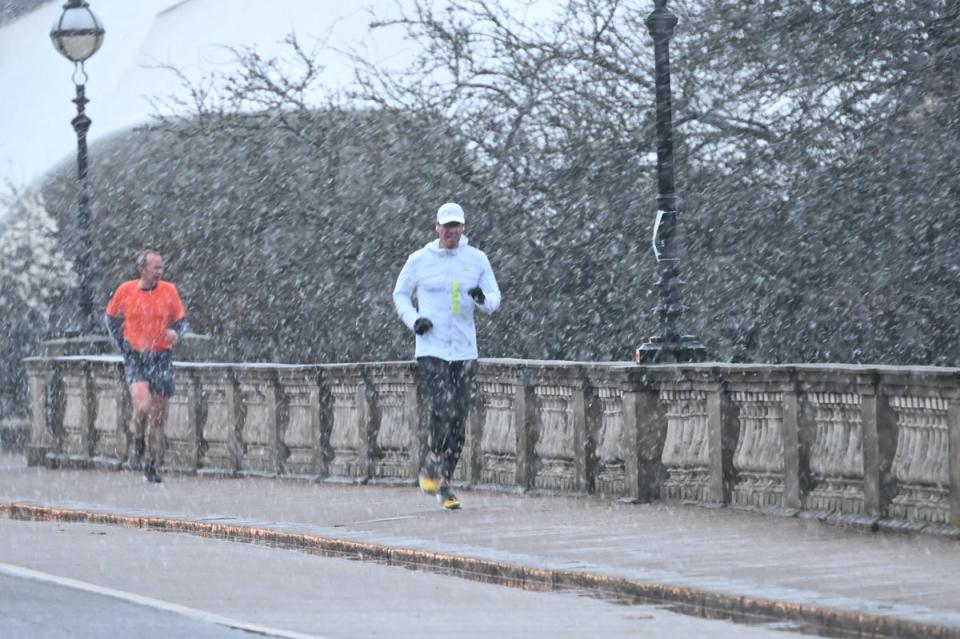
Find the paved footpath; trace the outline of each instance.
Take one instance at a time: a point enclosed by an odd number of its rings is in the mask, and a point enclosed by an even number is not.
[[[216,479],[167,474],[164,485],[145,484],[137,473],[26,468],[23,458],[0,454],[0,516],[18,519],[74,521],[173,531],[308,550],[312,552],[417,567],[494,583],[531,588],[592,590],[603,595],[671,603],[693,613],[800,621],[829,630],[904,637],[960,637],[960,541],[955,537],[863,531],[807,520],[674,504],[627,504],[592,498],[543,497],[463,490],[464,509],[448,513],[413,487],[348,485],[269,479]]]

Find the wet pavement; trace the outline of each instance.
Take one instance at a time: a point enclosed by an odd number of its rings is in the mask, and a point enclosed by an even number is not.
[[[0,615],[3,636],[8,639],[60,639],[67,636],[73,639],[98,639],[111,636],[134,637],[145,639],[153,637],[189,637],[193,639],[249,639],[250,631],[176,612],[136,603],[102,593],[64,586],[34,578],[17,577],[0,572]]]
[[[572,498],[462,491],[462,511],[448,512],[412,487],[329,484],[258,478],[217,479],[168,474],[164,485],[147,485],[136,473],[26,468],[23,458],[0,454],[0,513],[9,517],[90,521],[226,537],[433,570],[485,581],[543,589],[555,585],[589,591],[609,599],[643,597],[683,606],[687,612],[731,614],[746,619],[803,620],[825,629],[919,636],[960,637],[960,541],[948,537],[861,531],[818,522],[730,510],[666,504],[628,504],[585,497]]]
[[[576,592],[536,592],[361,561],[316,556],[304,552],[169,533],[100,525],[0,520],[0,635],[5,639],[49,637],[135,637],[139,639],[178,637],[233,637],[237,629],[267,636],[325,638],[523,637],[628,639],[639,636],[678,639],[804,639],[791,625],[765,623],[749,625],[685,615],[652,605],[629,605]],[[30,565],[26,576],[22,568],[9,568],[7,563]]]

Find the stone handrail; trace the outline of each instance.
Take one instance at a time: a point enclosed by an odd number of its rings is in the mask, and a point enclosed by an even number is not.
[[[829,365],[743,365],[715,364],[638,366],[634,364],[482,359],[478,375],[478,398],[467,425],[466,444],[455,480],[476,488],[598,495],[639,501],[674,500],[765,510],[879,526],[955,534],[960,527],[960,369]],[[427,438],[426,401],[412,362],[382,362],[307,366],[176,362],[178,393],[171,399],[165,431],[167,469],[203,475],[289,477],[325,481],[414,483]],[[111,356],[27,358],[31,427],[28,455],[30,465],[120,468],[133,446],[129,426],[130,407],[120,359]]]

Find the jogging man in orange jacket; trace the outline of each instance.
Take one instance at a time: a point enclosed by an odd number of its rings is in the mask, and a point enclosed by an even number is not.
[[[131,430],[134,434],[134,450],[128,463],[131,469],[143,469],[146,481],[158,483],[162,480],[157,470],[162,462],[162,432],[168,398],[175,393],[175,385],[171,353],[172,348],[187,331],[186,311],[174,284],[162,280],[165,265],[162,256],[154,250],[146,250],[138,256],[139,279],[124,282],[116,291],[107,306],[105,319],[108,330],[123,356],[126,377],[132,400],[132,415]],[[149,435],[145,442],[146,430]]]

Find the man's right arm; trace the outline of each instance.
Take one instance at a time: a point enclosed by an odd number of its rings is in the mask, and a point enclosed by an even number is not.
[[[105,313],[104,320],[108,333],[116,344],[118,349],[122,354],[126,354],[129,350],[129,345],[125,340],[123,336],[123,317],[115,317]]]
[[[104,320],[108,333],[116,344],[118,349],[122,354],[126,355],[131,348],[124,338],[122,329],[124,320],[123,305],[125,298],[125,286],[121,285],[114,293],[107,305],[104,316]]]

